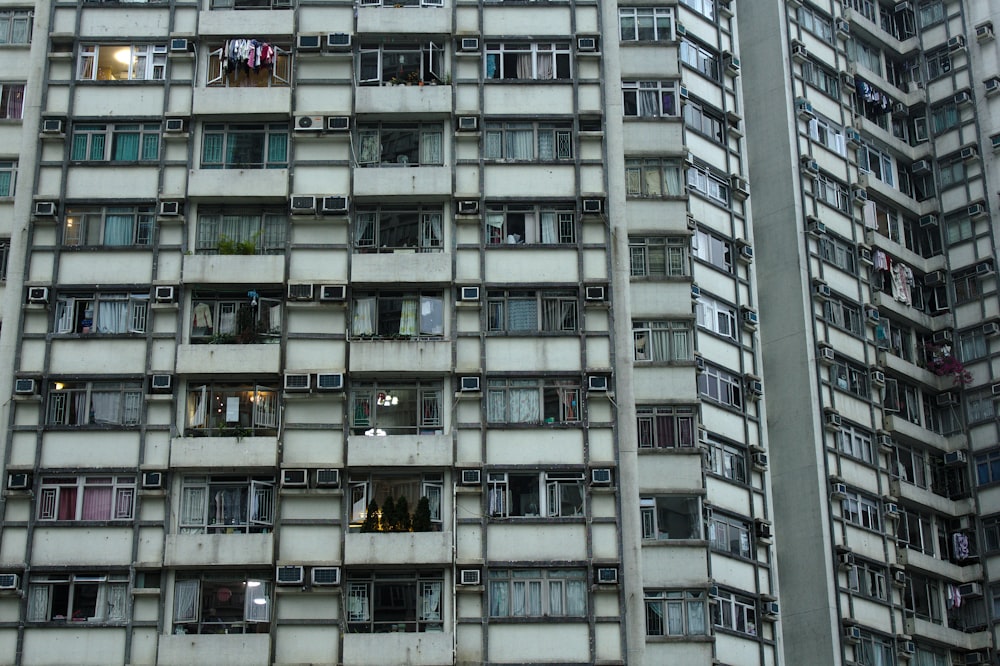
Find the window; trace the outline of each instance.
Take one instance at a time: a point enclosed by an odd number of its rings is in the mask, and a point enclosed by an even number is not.
[[[487,419],[489,423],[527,424],[576,422],[580,420],[580,389],[578,381],[570,379],[516,379],[490,378],[487,383]]]
[[[351,473],[349,482],[350,508],[350,528],[363,528],[371,501],[380,507],[386,506],[386,499],[393,498],[397,509],[402,504],[400,500],[405,498],[408,509],[413,512],[423,496],[428,499],[432,529],[439,532],[442,528],[442,512],[443,476],[440,472],[419,474],[408,472],[379,471],[372,473]]]
[[[413,204],[406,206],[380,206],[359,208],[354,217],[354,252],[361,253],[392,252],[399,250],[410,252],[442,252],[443,236],[440,206],[428,207]]]
[[[886,152],[880,149],[866,144],[862,144],[857,151],[859,171],[866,173],[892,187],[894,187],[894,175],[893,158]]]
[[[922,451],[896,444],[893,454],[893,461],[896,467],[889,469],[891,473],[902,481],[924,488],[928,487],[926,454]]]
[[[951,245],[973,238],[975,234],[975,222],[965,214],[962,214],[949,216],[945,218],[944,227],[946,242]]]
[[[353,294],[353,309],[351,321],[351,333],[356,336],[387,338],[433,337],[438,338],[443,336],[444,301],[441,292],[381,292],[375,293],[359,291]]]
[[[10,197],[14,196],[17,170],[17,161],[0,161],[0,198],[5,197]]]
[[[284,254],[286,243],[288,216],[286,211],[279,209],[212,209],[206,206],[199,206],[196,249],[197,254]]]
[[[441,123],[371,123],[359,125],[357,129],[358,141],[357,163],[363,166],[398,166],[439,165],[443,163],[442,150],[442,139],[443,129]]]
[[[278,0],[212,0],[211,5],[211,9],[278,9],[291,8],[292,4]],[[102,1],[100,0],[84,0],[87,1]]]
[[[187,436],[241,437],[246,436],[275,436],[277,431],[279,408],[278,392],[275,388],[251,382],[241,383],[219,383],[201,384],[189,382],[186,409]]]
[[[539,161],[570,160],[573,156],[573,133],[570,124],[557,122],[525,122],[505,121],[503,122],[485,122],[484,127],[484,159],[491,160],[520,161]]]
[[[711,79],[718,82],[721,81],[720,69],[718,56],[714,53],[706,48],[692,42],[685,38],[680,43],[680,61]]]
[[[736,308],[722,303],[711,297],[701,294],[696,301],[696,318],[698,326],[717,334],[732,339],[736,339],[737,332],[737,312]]]
[[[362,7],[376,7],[380,6],[391,7],[439,7],[443,6],[443,0],[403,0],[397,3],[393,0],[364,0],[360,3]]]
[[[846,424],[837,431],[836,436],[839,451],[847,455],[862,460],[868,463],[875,463],[872,440],[872,436],[869,431],[863,430],[854,425]]]
[[[948,102],[932,109],[930,115],[932,132],[936,135],[943,133],[958,126],[960,121],[960,112],[957,106],[954,102]]]
[[[273,44],[245,39],[231,39],[222,46],[209,52],[208,78],[207,85],[211,87],[276,87],[289,85],[291,69],[291,58],[288,51]]]
[[[627,193],[628,198],[659,198],[683,196],[684,192],[681,183],[681,162],[677,159],[662,158],[644,159],[625,159]]]
[[[133,426],[141,423],[144,399],[142,382],[103,382],[97,381],[85,382],[68,382],[54,381],[49,386],[46,424],[74,426],[92,425],[96,426],[115,425]]]
[[[739,409],[743,409],[743,388],[742,381],[739,376],[714,366],[706,366],[705,370],[699,373],[697,377],[699,394],[712,401],[723,405]]]
[[[358,83],[364,85],[378,85],[441,81],[443,49],[434,42],[411,42],[401,41],[385,43],[361,43],[358,58]]]
[[[640,449],[659,449],[690,448],[695,446],[695,432],[696,408],[692,406],[636,406],[637,420],[638,444]]]
[[[571,75],[569,43],[503,43],[491,42],[486,44],[485,66],[487,79],[519,80],[540,80],[569,79]]]
[[[74,124],[72,134],[72,144],[70,160],[77,161],[117,162],[144,162],[157,161],[159,156],[160,134],[161,123],[145,123],[123,124]]]
[[[952,65],[950,53],[947,49],[942,49],[932,52],[926,53],[924,57],[928,80],[932,80],[947,75],[951,70]]]
[[[42,476],[38,499],[38,520],[43,521],[99,521],[132,520],[136,491],[136,476],[115,474],[85,476]]]
[[[990,517],[992,518],[983,519],[982,523],[985,551],[992,552],[1000,551],[1000,517]]]
[[[488,504],[489,516],[496,518],[521,517],[569,517],[582,516],[584,512],[584,472],[489,472],[488,477]]]
[[[232,124],[217,124],[207,123],[204,127],[202,154],[202,169],[241,169],[286,168],[288,159],[288,123]]]
[[[1000,450],[996,450],[987,453],[977,454],[974,459],[976,473],[977,485],[982,486],[1000,481]]]
[[[692,540],[701,539],[701,507],[699,497],[675,495],[640,498],[640,510],[642,521],[643,538],[658,540]]]
[[[167,44],[112,44],[110,45],[81,45],[78,63],[78,80],[98,81],[143,81],[164,80],[167,58]]]
[[[997,415],[995,400],[991,390],[974,391],[966,392],[964,401],[966,409],[967,424],[973,424],[982,423],[993,421]]]
[[[914,337],[912,329],[888,318],[881,317],[876,328],[876,340],[879,347],[887,350],[892,354],[912,363],[915,357],[914,348]]]
[[[713,598],[715,603],[711,605],[714,625],[723,628],[753,636],[757,635],[756,612],[756,603],[752,597],[723,590],[719,590]]]
[[[874,634],[868,631],[862,630],[860,643],[854,647],[855,659],[860,666],[884,666],[897,663],[894,652],[893,639]]]
[[[392,383],[354,382],[350,398],[351,435],[379,436],[409,434],[442,434],[442,383],[438,381],[417,381]]]
[[[32,575],[29,580],[27,622],[61,622],[84,623],[88,626],[95,624],[124,624],[129,616],[128,573],[124,572],[108,574],[52,574]]]
[[[846,498],[842,500],[842,515],[845,520],[856,525],[877,531],[881,530],[881,518],[879,505],[877,500],[854,491],[849,491]]]
[[[20,120],[22,116],[24,96],[24,85],[20,84],[0,83],[0,120]]]
[[[680,636],[707,635],[707,596],[704,590],[691,591],[645,590],[646,636]]]
[[[802,64],[802,74],[804,81],[824,94],[828,96],[839,100],[840,96],[840,82],[836,74],[813,61],[808,60]]]
[[[848,188],[845,184],[832,180],[823,174],[819,174],[814,178],[813,185],[813,191],[816,199],[844,213],[849,213],[851,206],[850,194]]]
[[[728,206],[730,202],[730,184],[728,178],[718,174],[710,167],[699,165],[690,165],[687,169],[687,187],[696,191],[719,203]]]
[[[821,237],[818,244],[820,255],[823,259],[844,271],[853,274],[857,274],[857,268],[855,248],[853,244],[832,235],[826,234]]]
[[[943,21],[945,17],[945,5],[944,0],[932,0],[920,4],[918,12],[919,23],[921,28],[926,27],[940,21]]]
[[[704,16],[710,20],[714,21],[716,16],[715,13],[715,0],[681,0],[681,3]]]
[[[982,327],[978,327],[973,329],[962,331],[957,334],[957,357],[961,362],[966,363],[985,357],[988,353],[988,343]]]
[[[155,226],[155,217],[154,206],[113,206],[85,207],[71,206],[67,208],[63,228],[63,245],[80,247],[87,246],[119,247],[126,246],[147,246],[152,244]]]
[[[909,549],[933,556],[934,552],[935,530],[932,516],[918,511],[912,508],[904,508],[899,522],[897,532],[897,542]]]
[[[578,293],[574,290],[489,290],[487,294],[488,304],[488,331],[495,332],[521,333],[526,332],[573,332],[578,330]]]
[[[9,257],[10,253],[10,238],[0,238],[0,281],[6,281]]]
[[[915,666],[950,666],[951,660],[946,652],[931,647],[916,645],[916,649],[914,657],[914,662]],[[1000,594],[994,596],[994,600],[1000,598]],[[1000,614],[995,609],[994,617]]]
[[[751,524],[747,521],[736,517],[723,515],[713,511],[707,522],[707,530],[710,547],[714,550],[745,558],[751,557]]]
[[[673,9],[668,7],[620,7],[619,14],[620,38],[622,42],[637,41],[669,41],[673,39]]]
[[[852,393],[858,397],[866,399],[870,397],[869,379],[867,371],[863,368],[838,357],[830,367],[830,381],[837,388]]]
[[[845,137],[841,127],[823,118],[813,118],[808,123],[808,131],[811,139],[833,152],[843,157],[847,157],[847,153]]]
[[[829,298],[823,303],[824,319],[832,325],[858,335],[863,335],[864,331],[864,327],[862,323],[861,308],[855,304],[835,298]]]
[[[53,333],[62,334],[114,334],[145,333],[147,324],[149,293],[104,293],[62,294],[57,297]]]
[[[938,177],[939,189],[942,191],[947,188],[962,184],[966,181],[966,171],[964,162],[960,160],[951,161],[945,160],[938,162]]]
[[[664,278],[671,277],[684,277],[689,274],[688,251],[688,239],[681,236],[631,236],[629,240],[630,256],[630,272],[632,277]]]
[[[355,633],[414,632],[443,631],[442,616],[442,599],[443,575],[442,571],[381,573],[369,571],[350,571],[346,577],[346,609],[348,632]]]
[[[633,321],[634,357],[636,361],[668,362],[677,361],[688,361],[693,359],[692,329],[690,321]]]
[[[267,633],[272,613],[271,585],[268,572],[214,571],[208,573],[178,572],[174,590],[173,634],[222,634]]]
[[[798,23],[806,31],[811,33],[827,43],[833,43],[834,39],[834,33],[831,19],[827,16],[812,8],[805,6],[800,6],[797,11]]]
[[[275,493],[274,477],[251,477],[232,475],[213,476],[184,476],[182,484],[178,523],[178,532],[182,534],[210,534],[267,533],[274,521]]]
[[[19,44],[26,45],[30,43],[33,13],[29,10],[9,10],[0,12],[0,45],[10,45]]]
[[[975,267],[969,269],[953,272],[951,275],[956,305],[981,299],[982,294],[982,289],[979,276],[976,271]]]
[[[907,576],[906,585],[904,589],[903,598],[907,614],[923,620],[938,623],[942,623],[941,594],[941,581],[934,579],[918,573],[912,573]]]
[[[856,63],[860,64],[871,72],[880,76],[883,74],[881,53],[880,49],[856,38],[850,41],[849,47],[850,55]]]
[[[723,271],[729,273],[733,272],[732,245],[727,241],[706,231],[698,230],[692,237],[692,248],[694,257],[706,262]]]
[[[489,616],[493,618],[506,617],[585,617],[587,610],[586,571],[581,569],[496,569],[488,571]]]
[[[710,472],[738,483],[747,483],[749,479],[747,468],[747,450],[742,446],[722,441],[710,435],[706,440],[707,450],[706,469]]]
[[[576,234],[577,218],[574,206],[565,205],[541,204],[543,205],[493,203],[488,205],[484,226],[487,245],[560,244],[576,243]]]
[[[849,568],[847,575],[849,589],[862,595],[874,599],[888,601],[888,596],[886,584],[886,571],[884,566],[868,562],[856,560],[856,563]]]
[[[683,116],[687,127],[698,133],[706,136],[717,143],[726,145],[725,123],[721,114],[705,104],[689,99],[683,106]]]
[[[675,81],[622,81],[624,116],[649,118],[664,117],[676,117],[680,111],[676,91],[677,85]]]
[[[276,290],[256,292],[251,298],[246,292],[226,292],[197,290],[192,295],[191,326],[191,343],[252,344],[279,341],[282,329],[282,293]]]

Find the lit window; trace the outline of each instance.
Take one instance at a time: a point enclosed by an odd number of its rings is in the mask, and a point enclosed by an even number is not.
[[[272,613],[272,586],[269,572],[214,571],[202,574],[186,572],[179,573],[174,588],[173,634],[224,634],[265,633],[269,632]]]
[[[152,45],[144,44],[135,45],[123,44],[111,45],[81,45],[79,54],[77,79],[93,81],[127,81],[144,80],[149,81],[165,79],[165,73],[167,58],[167,46],[163,44]]]
[[[421,526],[413,524],[422,499],[427,498],[428,517],[431,522],[429,531],[440,531],[442,527],[442,513],[443,475],[439,472],[414,473],[384,472],[362,473],[352,472],[349,479],[350,525],[363,531],[405,531],[406,525],[399,525],[408,521],[411,528],[418,532]],[[411,515],[403,516],[400,508],[405,508]],[[377,507],[379,511],[373,515],[371,511]]]
[[[354,382],[349,405],[351,434],[371,436],[426,434],[442,434],[444,425],[442,417],[442,382],[429,380],[416,382]]]
[[[84,426],[106,426],[110,425],[125,426],[135,426],[141,422],[143,408],[144,394],[141,382],[67,382],[55,381],[49,385],[46,424],[51,425]]]
[[[277,431],[279,412],[279,392],[274,388],[252,383],[221,383],[201,384],[190,381],[186,404],[186,436],[240,437],[249,436],[274,436]]]
[[[178,529],[180,534],[223,534],[268,532],[273,524],[275,503],[275,488],[274,477],[249,478],[244,476],[214,475],[210,477],[202,476],[185,476],[182,483]]]

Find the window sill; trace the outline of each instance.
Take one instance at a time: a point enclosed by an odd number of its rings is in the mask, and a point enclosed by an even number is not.
[[[104,86],[130,86],[155,85],[164,86],[166,82],[165,79],[145,80],[102,80],[76,79],[77,85],[101,87]]]
[[[677,546],[684,547],[707,548],[709,544],[708,540],[704,539],[653,539],[643,538],[641,544],[645,547],[672,547]]]
[[[122,627],[126,626],[126,620],[112,622],[84,619],[82,620],[60,620],[28,621],[24,624],[34,628],[65,628],[70,627],[74,628],[87,627],[97,628],[106,627]]]
[[[76,425],[54,424],[46,424],[42,426],[43,431],[50,432],[73,432],[118,431],[139,431],[143,424],[130,424],[126,425],[118,424],[88,424]]]
[[[678,194],[656,196],[648,195],[644,195],[626,194],[626,200],[642,200],[659,201],[663,200],[678,201],[685,201],[689,198],[686,190],[685,192]]]
[[[582,515],[578,516],[508,516],[504,517],[500,516],[487,516],[488,520],[488,524],[503,525],[532,524],[581,524],[586,522],[585,516]]]
[[[158,166],[158,160],[127,161],[103,160],[76,160],[69,162],[69,166],[95,166],[118,167],[149,166]]]
[[[493,250],[502,249],[511,250],[527,248],[552,249],[553,248],[568,248],[575,247],[576,243],[571,243],[486,243],[486,250]]]
[[[675,643],[682,642],[687,643],[698,642],[713,643],[715,640],[713,636],[705,634],[690,634],[670,636],[659,636],[646,634],[646,643]]]
[[[552,422],[541,421],[537,422],[523,423],[491,422],[487,422],[487,427],[494,430],[503,429],[519,430],[528,429],[536,429],[540,427],[562,429],[573,429],[586,427],[582,421]]]
[[[638,455],[702,455],[702,450],[696,446],[692,445],[691,446],[669,447],[641,447],[637,449]]]
[[[623,118],[623,122],[628,123],[642,123],[649,122],[653,123],[666,122],[678,122],[682,121],[681,115],[667,115],[645,116],[633,116],[625,115]]]

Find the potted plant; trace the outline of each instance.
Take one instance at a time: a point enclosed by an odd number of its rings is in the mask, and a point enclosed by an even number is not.
[[[433,527],[431,517],[429,498],[423,495],[419,500],[412,518],[412,531],[417,532],[427,532],[431,531]]]
[[[373,498],[368,505],[365,518],[360,528],[361,532],[375,532],[379,531],[379,507],[376,501]]]

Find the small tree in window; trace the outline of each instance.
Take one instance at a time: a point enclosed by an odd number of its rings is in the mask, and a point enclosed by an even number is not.
[[[382,509],[382,516],[381,531],[395,531],[397,508],[396,503],[390,495],[384,502]]]
[[[392,530],[400,532],[407,532],[411,530],[411,517],[406,496],[401,496],[396,500],[395,509],[395,515]]]
[[[432,530],[431,514],[429,498],[423,495],[419,500],[413,515],[412,522],[412,531],[417,532],[426,532]]]
[[[375,532],[379,531],[379,507],[376,501],[373,498],[368,505],[366,515],[361,527],[361,532]]]

